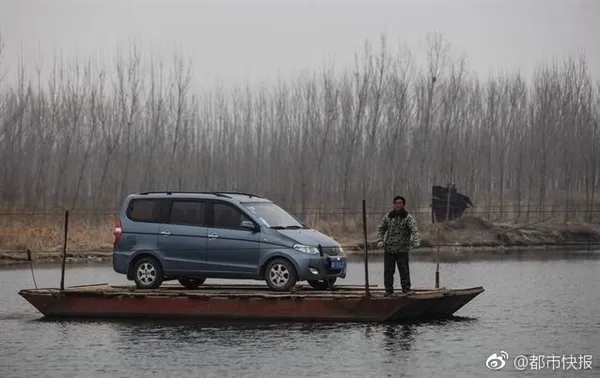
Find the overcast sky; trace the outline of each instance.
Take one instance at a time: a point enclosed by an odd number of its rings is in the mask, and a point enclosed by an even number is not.
[[[10,77],[14,77],[17,55],[24,50],[31,66],[37,56],[41,55],[47,63],[58,50],[68,57],[102,58],[111,59],[119,45],[127,46],[133,40],[140,42],[144,51],[169,56],[177,47],[194,60],[193,73],[196,81],[204,85],[223,80],[227,83],[276,79],[279,74],[286,77],[322,67],[325,62],[334,60],[337,67],[352,66],[355,53],[368,38],[375,42],[384,31],[393,45],[404,42],[416,52],[423,52],[425,37],[431,31],[441,32],[452,45],[454,53],[466,52],[470,68],[485,76],[491,71],[519,69],[528,76],[538,61],[577,52],[586,53],[591,74],[600,78],[600,0],[584,2],[569,1],[461,2],[450,1],[342,2],[243,1],[233,2],[120,1],[108,2],[77,1],[45,2],[30,0],[16,1],[0,0],[0,27],[5,43]]]

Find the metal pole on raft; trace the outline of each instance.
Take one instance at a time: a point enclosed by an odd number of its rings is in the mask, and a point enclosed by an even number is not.
[[[35,288],[36,290],[37,288],[37,284],[35,278],[33,267],[33,263],[32,256],[31,252],[29,248],[27,248],[27,259],[29,262],[33,280]]]
[[[435,282],[435,288],[438,289],[439,287],[439,259],[440,239],[441,241],[440,234],[440,229],[438,225],[437,232],[437,243],[436,262]]]
[[[365,278],[365,293],[366,297],[370,297],[369,283],[368,266],[368,257],[367,234],[367,223],[366,204],[366,200],[363,199],[362,202],[363,233],[364,241],[364,256]]]
[[[441,241],[440,231],[440,227],[438,224],[437,233],[437,248],[436,259],[437,263],[436,265],[435,288],[439,288],[439,252]],[[452,189],[450,182],[447,185],[447,196],[446,213],[446,217],[444,222],[450,222],[450,213],[451,191],[451,187]]]
[[[66,254],[67,245],[68,227],[69,211],[67,210],[65,211],[64,228],[63,253],[62,260],[61,274],[60,289],[60,291],[64,290],[64,278],[65,274]]]

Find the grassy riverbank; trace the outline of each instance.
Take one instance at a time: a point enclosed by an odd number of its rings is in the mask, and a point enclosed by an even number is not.
[[[440,253],[446,255],[469,254],[482,254],[513,250],[534,249],[541,253],[548,249],[588,249],[591,245],[600,248],[600,225],[583,223],[544,223],[525,225],[514,223],[494,223],[475,216],[466,216],[458,220],[437,224],[426,224],[421,227],[422,247],[414,251],[414,254],[431,255],[437,251],[439,239]],[[41,219],[29,219],[25,221],[15,219],[11,222],[4,222],[0,236],[0,265],[21,264],[27,262],[27,248],[31,251],[32,258],[36,263],[59,262],[62,256],[63,229],[59,218],[51,220],[45,217]],[[93,222],[82,222],[72,221],[69,230],[67,248],[67,263],[110,261],[112,249],[112,224],[110,219]],[[313,226],[340,241],[349,255],[362,254],[364,241],[358,226],[350,227],[352,231],[344,231],[342,225],[320,223]],[[368,236],[368,247],[374,255],[382,252],[375,249],[376,233],[371,232]]]

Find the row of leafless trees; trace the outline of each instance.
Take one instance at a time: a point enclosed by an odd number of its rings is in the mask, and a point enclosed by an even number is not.
[[[15,84],[0,81],[0,201],[4,207],[35,209],[68,208],[118,209],[125,194],[142,190],[241,190],[266,196],[299,213],[345,209],[358,210],[364,197],[372,208],[390,205],[393,194],[405,194],[409,207],[428,206],[432,185],[453,182],[478,205],[497,208],[499,212],[520,209],[538,213],[555,205],[565,210],[592,210],[598,199],[600,168],[600,86],[592,81],[584,59],[572,58],[540,65],[531,80],[514,72],[482,81],[467,69],[464,58],[451,58],[448,45],[441,36],[431,36],[426,66],[418,67],[410,52],[391,53],[384,38],[375,48],[368,44],[357,54],[355,67],[344,71],[329,68],[269,87],[199,92],[193,85],[189,61],[177,54],[171,60],[146,59],[136,47],[110,67],[95,68],[91,63],[56,61],[51,72],[18,70]]]

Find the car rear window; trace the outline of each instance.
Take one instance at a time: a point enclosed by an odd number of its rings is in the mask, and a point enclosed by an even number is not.
[[[135,199],[130,201],[127,212],[127,217],[133,221],[140,222],[159,222],[160,201],[156,199]]]

